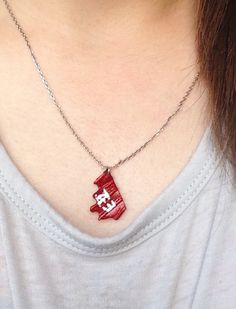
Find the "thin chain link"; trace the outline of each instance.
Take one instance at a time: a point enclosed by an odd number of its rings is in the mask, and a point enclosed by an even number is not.
[[[142,145],[133,152],[128,156],[123,159],[119,160],[116,164],[110,166],[106,165],[93,153],[74,129],[66,116],[54,93],[47,80],[35,55],[28,38],[26,34],[21,26],[18,21],[14,13],[7,0],[3,0],[7,10],[11,17],[18,30],[23,38],[28,48],[34,63],[42,81],[48,93],[50,98],[53,102],[57,108],[63,119],[65,123],[80,144],[86,151],[102,168],[111,170],[118,167],[128,161],[134,157],[145,148],[158,136],[163,132],[173,118],[178,114],[186,100],[187,100],[195,86],[199,78],[199,72],[195,77],[192,82],[190,86],[179,103],[176,109],[167,119],[160,129],[154,134]]]

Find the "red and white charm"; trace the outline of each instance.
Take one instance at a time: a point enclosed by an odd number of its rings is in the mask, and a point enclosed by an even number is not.
[[[97,202],[89,208],[91,212],[98,212],[99,215],[98,220],[106,219],[111,218],[118,220],[122,214],[126,209],[126,207],[122,197],[119,191],[109,170],[107,169],[93,182],[98,186],[98,190],[92,195]]]

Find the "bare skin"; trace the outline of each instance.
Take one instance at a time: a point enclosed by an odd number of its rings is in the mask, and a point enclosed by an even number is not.
[[[27,0],[19,2],[12,0],[11,4],[30,40],[39,61],[59,101],[75,129],[89,146],[108,166],[128,155],[147,140],[164,122],[175,109],[197,72],[194,30],[194,9],[189,1],[145,1],[141,0],[111,1],[46,1]],[[97,221],[97,214],[89,213],[89,206],[95,203],[91,195],[97,190],[93,182],[102,171],[77,142],[63,122],[59,114],[51,102],[37,74],[23,41],[10,19],[2,3],[0,9],[1,36],[0,57],[0,78],[1,82],[0,103],[0,139],[14,162],[28,181],[53,208],[69,222],[80,230],[93,236],[103,237],[115,235],[124,229],[160,194],[185,166],[199,142],[208,122],[206,109],[207,97],[203,92],[203,84],[196,87],[183,109],[162,134],[140,154],[113,172],[114,177],[126,202],[127,210],[118,221],[112,220]]]

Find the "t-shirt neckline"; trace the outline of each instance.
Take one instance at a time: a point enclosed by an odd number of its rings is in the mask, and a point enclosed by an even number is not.
[[[9,207],[16,207],[27,220],[48,237],[62,246],[81,254],[93,256],[106,256],[118,254],[128,250],[140,244],[165,228],[185,211],[206,184],[215,170],[220,158],[216,153],[211,138],[211,127],[208,125],[196,148],[189,160],[185,166],[171,183],[141,212],[131,224],[122,231],[115,235],[107,237],[95,237],[81,231],[65,220],[33,187],[26,179],[14,163],[4,146],[0,142],[0,190],[9,202]]]

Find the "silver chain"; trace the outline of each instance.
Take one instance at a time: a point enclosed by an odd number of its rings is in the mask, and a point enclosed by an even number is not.
[[[18,30],[23,38],[28,48],[41,79],[48,93],[50,98],[53,102],[57,108],[63,119],[65,123],[80,144],[86,151],[102,168],[111,170],[123,164],[134,157],[146,147],[150,143],[158,136],[159,136],[161,132],[165,130],[165,129],[173,117],[174,118],[181,109],[181,108],[190,95],[197,82],[199,78],[199,73],[197,73],[188,89],[179,103],[176,109],[167,119],[160,129],[154,134],[142,145],[133,152],[128,156],[123,159],[119,160],[118,162],[113,165],[109,166],[105,165],[89,148],[82,139],[77,133],[72,126],[65,114],[55,95],[48,82],[35,55],[28,38],[22,27],[20,25],[7,0],[3,0],[5,6]]]

